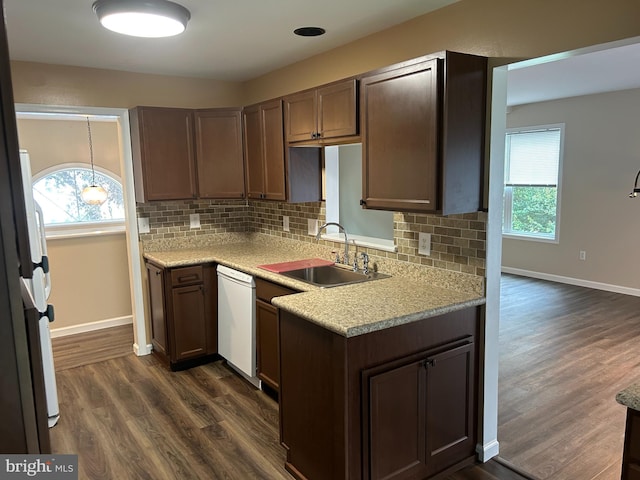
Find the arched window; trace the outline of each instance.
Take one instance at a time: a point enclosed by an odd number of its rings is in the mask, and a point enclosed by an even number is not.
[[[82,201],[81,194],[82,190],[92,183],[92,170],[83,165],[69,164],[63,164],[47,170],[35,176],[33,186],[34,198],[43,210],[44,222],[47,227],[66,226],[77,227],[83,225],[108,224],[123,224],[125,215],[122,184],[118,178],[103,169],[95,170],[95,182],[107,190],[108,196],[106,202],[101,205],[89,205]]]

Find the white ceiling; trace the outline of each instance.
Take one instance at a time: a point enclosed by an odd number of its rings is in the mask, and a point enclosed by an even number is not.
[[[18,60],[159,74],[210,78],[233,81],[244,81],[339,46],[453,3],[459,0],[175,0],[191,11],[191,17],[186,32],[175,37],[156,39],[129,37],[110,32],[100,25],[92,9],[93,0],[4,0],[11,59]],[[328,32],[320,37],[305,38],[294,35],[292,30],[302,26],[321,26]]]
[[[508,83],[507,104],[511,106],[570,97],[621,90],[640,88],[640,42],[631,45],[615,46],[604,50],[591,52],[569,57],[561,54],[545,58],[513,65],[508,73]]]

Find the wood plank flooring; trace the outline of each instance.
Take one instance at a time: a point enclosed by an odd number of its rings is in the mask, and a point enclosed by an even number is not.
[[[499,397],[499,418],[498,437],[501,457],[541,479],[568,480],[618,480],[620,475],[626,410],[615,401],[615,394],[640,378],[640,298],[636,297],[503,274],[501,301]]]
[[[90,341],[85,341],[85,334],[76,336],[72,357],[82,357],[80,350],[85,349],[85,361],[79,366],[70,368],[61,360],[70,353],[65,345],[74,343],[69,340],[54,346],[61,415],[59,422],[50,432],[54,453],[77,453],[79,457],[79,478],[90,480],[113,479],[151,479],[155,480],[262,479],[275,480],[292,478],[284,469],[285,452],[278,442],[278,406],[270,397],[252,387],[227,368],[222,360],[182,372],[170,372],[152,356],[137,357],[131,353],[120,355],[122,349],[97,345],[101,337],[106,344],[111,344],[116,333],[107,328]],[[471,466],[451,476],[448,480],[527,480],[503,465],[491,460],[487,464]],[[101,361],[95,362],[94,348],[102,351]],[[115,358],[103,359],[110,348]],[[130,348],[131,338],[123,341]]]
[[[131,354],[133,350],[134,337],[133,332],[133,326],[129,324],[75,335],[71,335],[52,339],[52,347],[54,351],[55,367],[57,371],[97,362]]]

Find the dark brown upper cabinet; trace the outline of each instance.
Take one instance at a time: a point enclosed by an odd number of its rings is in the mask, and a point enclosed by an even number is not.
[[[479,211],[481,204],[485,130],[487,58],[446,51],[412,60],[365,74],[360,79],[360,119],[363,150],[363,196],[362,203],[365,208],[399,211],[438,212],[444,215]]]
[[[160,200],[192,199],[197,197],[195,153],[193,129],[193,112],[189,109],[184,109],[153,107],[137,107],[129,111],[136,197],[137,202]]]
[[[242,142],[241,109],[226,108],[198,110],[157,107],[137,107],[130,110],[132,148],[133,152],[136,201],[141,202],[160,200],[192,199],[196,198],[219,199],[245,198]]]
[[[222,199],[240,199],[245,197],[242,133],[242,122],[241,109],[220,109],[197,110],[195,114],[196,156],[198,183],[198,194],[199,198]]]
[[[286,200],[284,144],[282,105],[281,98],[243,108],[243,120],[245,151],[245,168],[247,197],[255,199]]]
[[[358,135],[357,98],[357,81],[353,78],[333,83],[320,87],[292,94],[284,97],[284,108],[286,141],[290,143],[300,142],[311,143],[331,143],[342,137],[352,137]]]

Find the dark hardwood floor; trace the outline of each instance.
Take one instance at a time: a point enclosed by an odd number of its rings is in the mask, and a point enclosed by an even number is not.
[[[278,442],[277,404],[263,393],[256,391],[219,362],[176,373],[169,372],[152,357],[137,357],[131,353],[131,328],[107,331],[54,340],[54,353],[58,374],[61,420],[51,431],[53,448],[56,453],[79,453],[80,479],[291,479],[283,469],[284,453]],[[561,480],[619,480],[626,409],[615,402],[615,394],[640,378],[640,298],[504,274],[502,285],[502,316],[500,332],[499,433],[501,457],[535,478]],[[519,480],[526,479],[500,463],[495,461],[470,467],[451,476],[449,480]]]
[[[626,410],[614,400],[616,393],[640,379],[640,298],[631,296],[503,274],[501,301],[499,397],[499,424],[500,456],[540,479],[569,480],[618,480],[620,475]]]
[[[285,453],[278,440],[278,407],[276,402],[241,379],[221,361],[179,372],[170,372],[152,356],[137,357],[131,353],[121,355],[124,347],[113,339],[119,336],[130,352],[132,340],[122,330],[106,329],[99,336],[94,333],[79,335],[54,344],[61,417],[58,424],[50,431],[54,453],[77,453],[79,457],[79,478],[89,480],[112,479],[175,479],[179,480],[238,479],[292,479],[284,469]],[[487,464],[471,466],[451,476],[448,480],[527,480],[501,464],[493,460]],[[105,359],[110,350],[115,358]],[[101,355],[92,355],[96,348]]]
[[[52,339],[52,347],[54,352],[55,366],[57,371],[98,362],[109,359],[132,354],[134,341],[133,326],[129,324],[75,335],[71,335]]]

